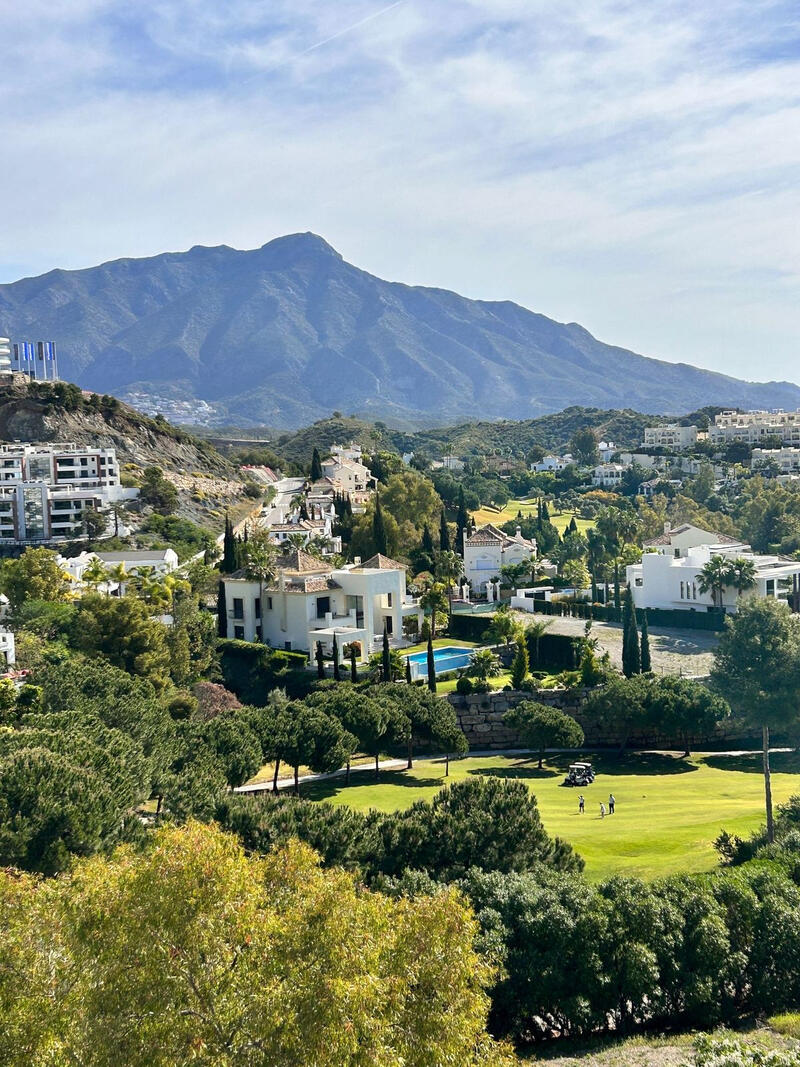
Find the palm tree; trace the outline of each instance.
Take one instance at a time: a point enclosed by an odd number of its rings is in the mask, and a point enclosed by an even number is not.
[[[257,529],[247,542],[244,569],[246,577],[259,582],[259,594],[263,612],[265,585],[275,580],[277,573],[277,549],[264,529]]]
[[[433,581],[420,596],[420,605],[426,610],[430,612],[431,618],[431,635],[435,640],[437,615],[447,613],[449,605],[444,586],[439,582]]]
[[[286,539],[286,543],[294,549],[303,550],[307,547],[307,539],[306,535],[300,532],[292,532]]]
[[[97,556],[93,556],[89,563],[84,570],[82,576],[82,580],[84,584],[89,586],[92,590],[96,592],[100,585],[107,581],[107,576],[106,571],[101,561]]]
[[[730,583],[730,563],[723,555],[713,555],[698,574],[697,581],[698,587],[702,593],[711,593],[713,606],[723,609],[723,596],[725,586]]]
[[[118,587],[119,595],[123,595],[123,589],[125,589],[129,578],[124,562],[120,562],[114,566],[106,569],[106,578],[109,585],[116,583]]]
[[[532,639],[534,644],[534,665],[538,667],[539,663],[539,648],[540,640],[552,623],[552,620],[534,620],[527,625],[526,630],[526,635]]]
[[[736,589],[738,596],[756,586],[756,569],[753,561],[742,557],[737,557],[730,561],[728,569],[728,584]]]

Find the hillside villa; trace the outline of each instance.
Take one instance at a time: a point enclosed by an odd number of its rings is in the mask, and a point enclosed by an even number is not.
[[[736,612],[740,596],[755,596],[788,599],[794,605],[800,584],[800,561],[779,556],[754,553],[750,545],[731,537],[702,529],[687,523],[672,529],[667,522],[663,534],[644,543],[645,551],[641,562],[627,567],[627,579],[637,609],[679,609],[693,611],[710,611],[716,608],[711,592],[701,592],[698,580],[705,565],[716,555],[730,560],[743,558],[754,564],[756,584],[753,589],[740,594],[734,587],[724,588],[721,607],[728,613]]]
[[[490,523],[475,529],[470,535],[465,535],[464,546],[464,574],[473,591],[479,593],[486,592],[490,599],[493,595],[492,586],[493,580],[500,575],[502,566],[535,560],[537,555],[536,540],[523,538],[519,525],[512,537]]]
[[[296,548],[279,558],[276,578],[263,587],[240,571],[222,578],[227,636],[241,640],[262,642],[277,649],[305,651],[312,662],[318,640],[329,655],[335,633],[342,659],[344,644],[358,643],[358,661],[364,663],[371,653],[380,648],[385,629],[394,648],[406,645],[403,623],[413,617],[421,625],[424,614],[418,600],[406,593],[406,567],[382,555],[337,568]]]

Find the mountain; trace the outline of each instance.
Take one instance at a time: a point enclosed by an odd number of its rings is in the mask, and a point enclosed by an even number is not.
[[[142,259],[123,259],[78,271],[58,271],[0,286],[0,331],[18,339],[56,338],[61,375],[89,389],[159,401],[205,400],[227,421],[291,429],[340,409],[373,418],[446,422],[471,418],[529,418],[575,405],[668,413],[706,404],[748,407],[800,407],[800,387],[787,382],[749,383],[691,366],[654,360],[599,341],[577,323],[562,324],[512,303],[469,300],[450,291],[382,281],[348,263],[320,237],[309,233],[275,239],[257,250],[241,251],[224,246],[204,247]]]

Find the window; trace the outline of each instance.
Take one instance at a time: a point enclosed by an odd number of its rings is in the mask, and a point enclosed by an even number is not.
[[[676,558],[680,558],[680,549],[675,547],[674,552],[674,557]]]
[[[323,597],[317,597],[316,606],[316,615],[318,619],[325,618],[326,613],[330,611],[330,596],[325,596]]]
[[[392,598],[393,594],[390,592],[388,593],[387,594],[387,605],[390,609],[392,606]]]
[[[387,635],[391,636],[393,632],[393,620],[391,616],[385,616],[385,626]]]
[[[267,597],[267,602],[266,606],[267,610],[272,610],[273,606],[273,599],[271,596]]]
[[[256,619],[261,619],[261,601],[260,597],[254,597],[254,614]]]
[[[262,628],[260,624],[255,627],[255,634],[256,640],[260,642],[262,639]]]
[[[284,643],[284,650],[287,651],[292,651],[292,645],[291,641],[287,641],[285,642]]]
[[[235,619],[244,619],[243,598],[233,598],[233,613]]]
[[[244,627],[240,625],[234,625],[234,638],[237,640],[244,640]]]
[[[680,599],[684,599],[684,592],[685,584],[682,580],[680,583]]]

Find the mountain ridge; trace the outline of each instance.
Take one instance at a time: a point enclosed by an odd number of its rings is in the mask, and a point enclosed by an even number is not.
[[[509,301],[471,300],[449,290],[387,281],[355,267],[318,234],[283,235],[252,250],[196,245],[186,252],[167,252],[144,258],[125,257],[73,271],[58,268],[39,276],[0,285],[0,329],[14,337],[54,337],[59,343],[61,376],[98,391],[208,401],[227,419],[293,429],[340,408],[375,418],[434,416],[448,422],[469,418],[529,418],[578,404],[608,408],[634,407],[663,414],[712,403],[746,407],[800,407],[800,387],[790,382],[749,383],[687,364],[655,359],[598,340],[580,323],[561,323]]]

